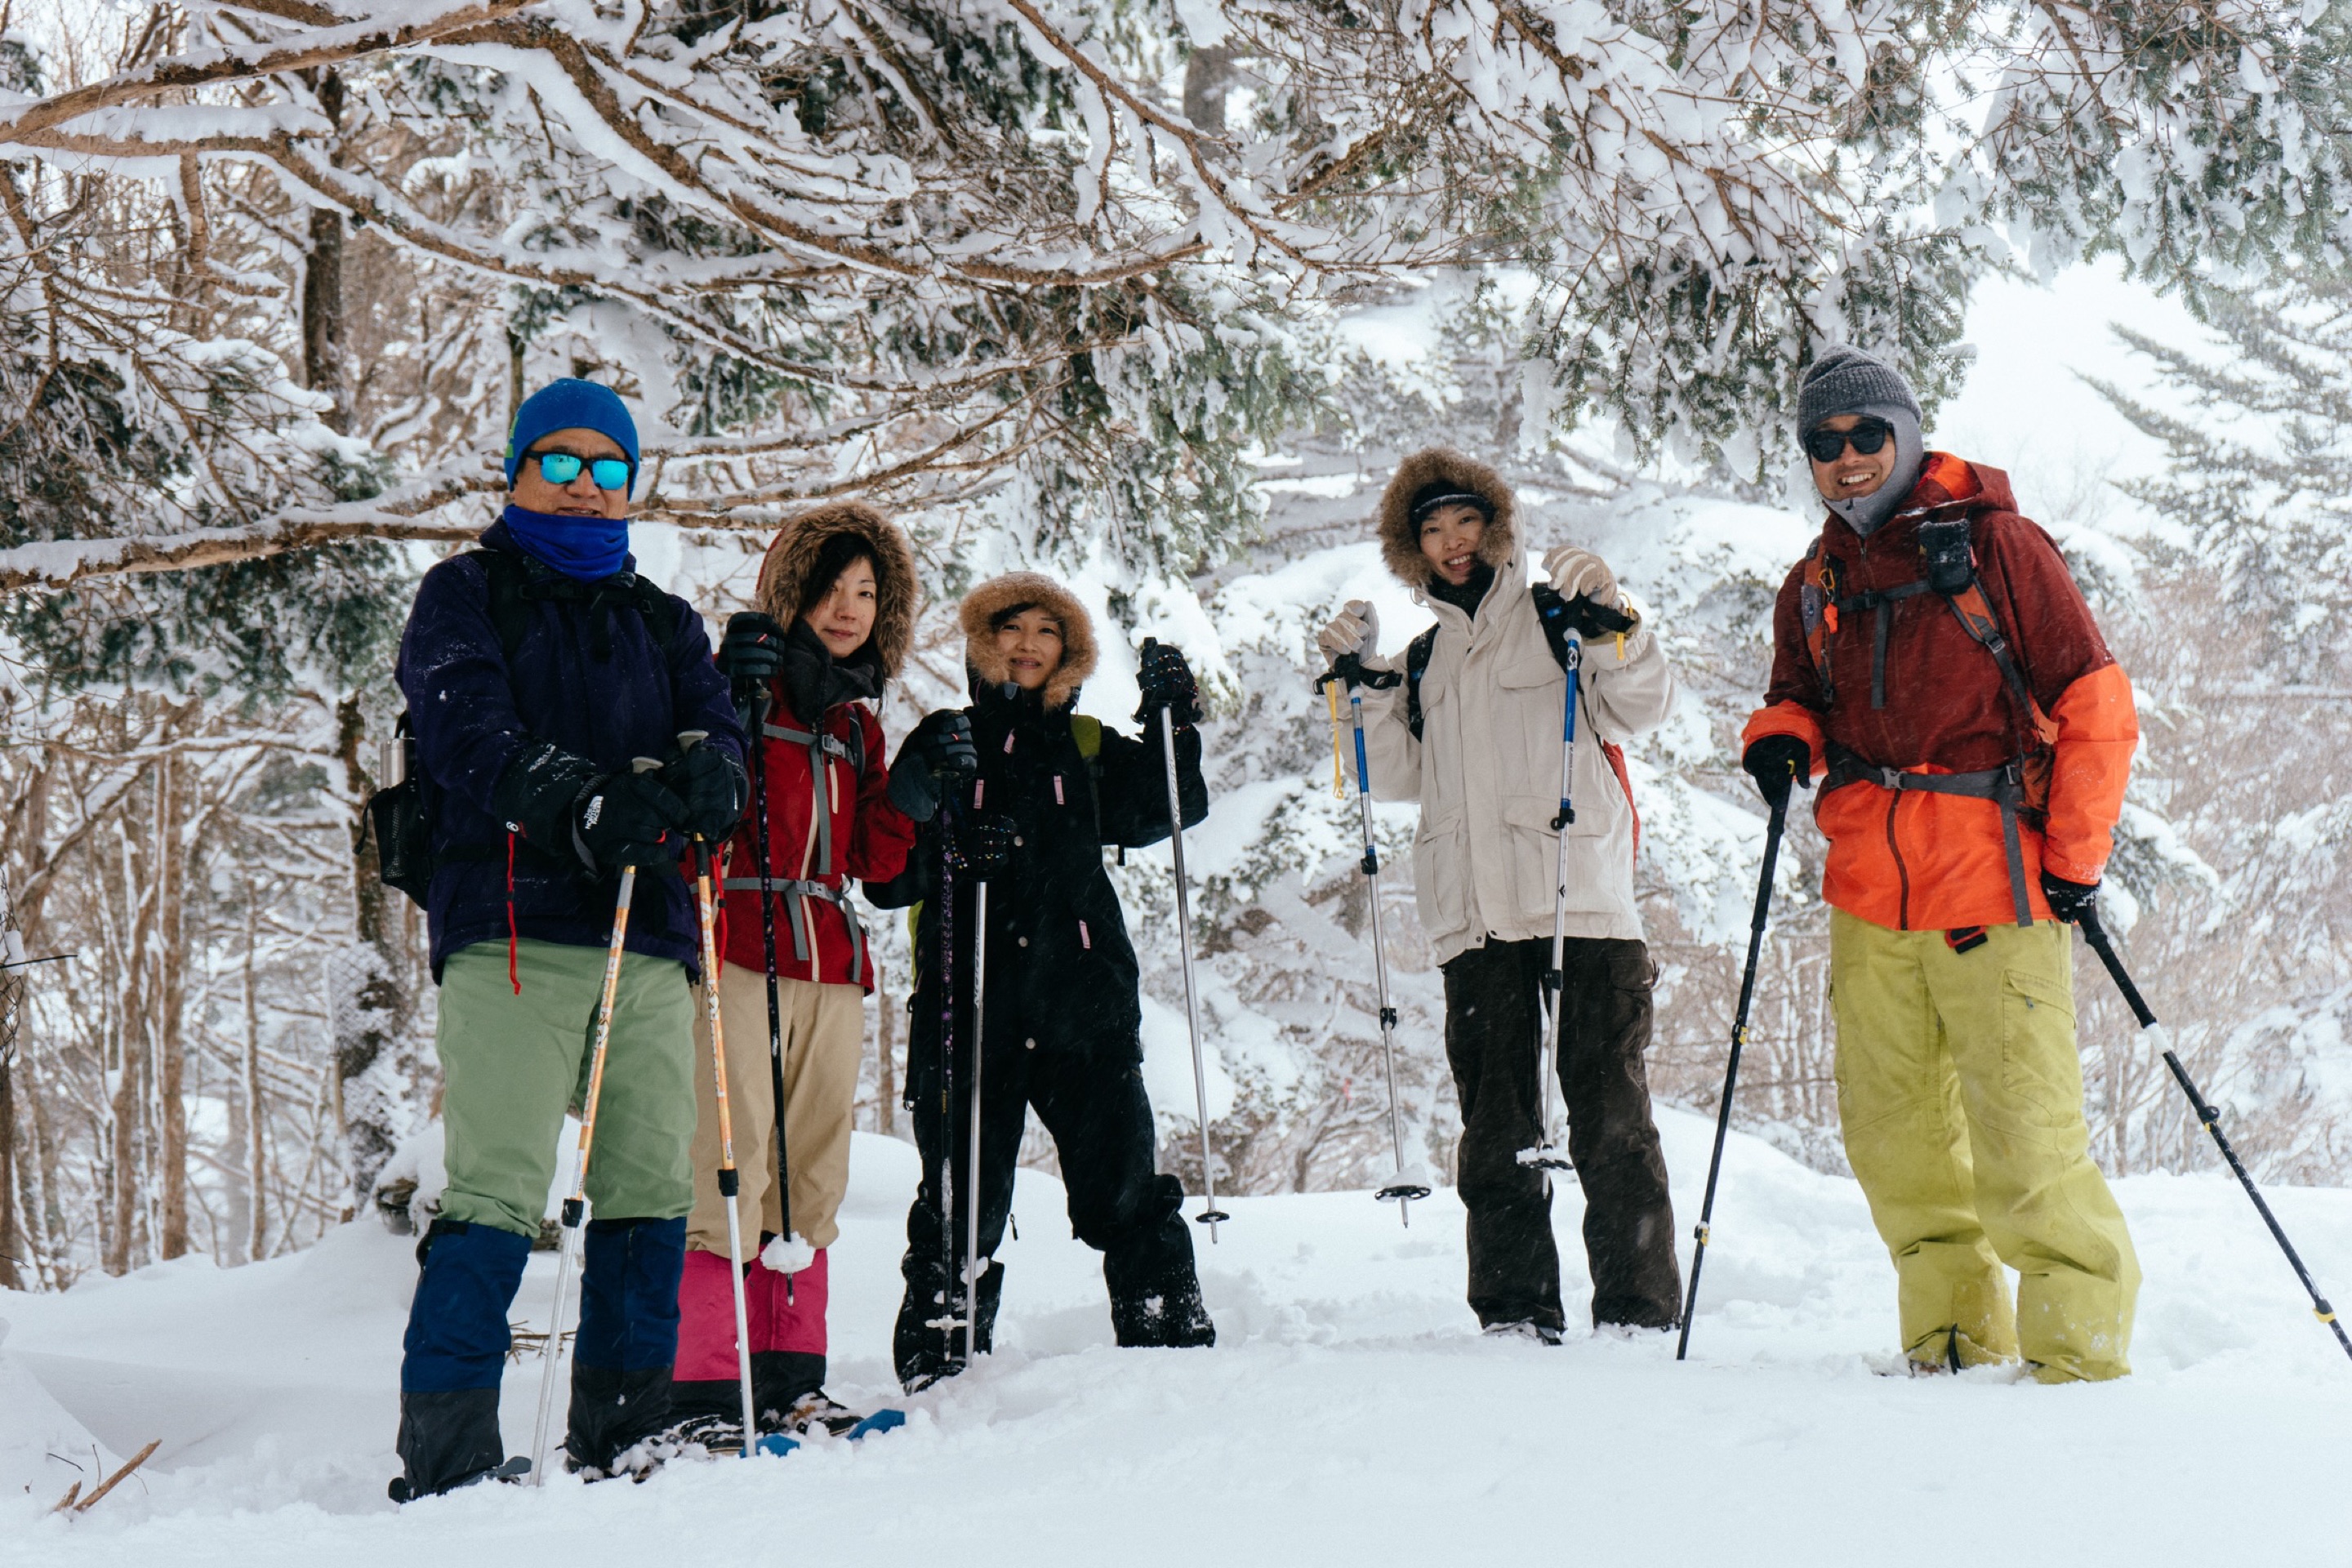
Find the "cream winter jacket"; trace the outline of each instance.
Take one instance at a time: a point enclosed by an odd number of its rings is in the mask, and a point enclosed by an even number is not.
[[[1402,687],[1362,691],[1370,782],[1377,799],[1419,801],[1422,808],[1412,862],[1419,913],[1441,963],[1488,940],[1549,939],[1552,932],[1559,839],[1549,826],[1558,810],[1566,676],[1547,642],[1529,592],[1524,550],[1514,541],[1475,617],[1414,589],[1440,626],[1422,689],[1423,739],[1412,740]],[[1633,891],[1633,816],[1624,788],[1603,756],[1601,742],[1622,742],[1663,722],[1677,696],[1673,672],[1651,629],[1643,624],[1622,638],[1604,637],[1584,644],[1573,775],[1574,822],[1568,827],[1566,932],[1570,937],[1639,939],[1644,934]],[[1402,670],[1402,652],[1366,662],[1370,668]]]

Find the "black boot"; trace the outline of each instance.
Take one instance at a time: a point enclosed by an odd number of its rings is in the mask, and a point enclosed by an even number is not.
[[[783,1351],[754,1352],[751,1357],[754,1405],[762,1433],[794,1429],[789,1416],[803,1400],[820,1394],[826,1372],[826,1357],[815,1352]]]
[[[893,1333],[894,1363],[903,1388],[910,1394],[963,1370],[964,1340],[961,1323],[950,1329],[942,1321],[951,1314],[949,1293],[936,1258],[918,1264],[911,1252],[902,1267],[908,1282]],[[973,1337],[976,1354],[992,1349],[992,1328],[1000,1300],[1004,1267],[992,1259],[981,1278]]]
[[[1124,1348],[1204,1347],[1213,1345],[1216,1336],[1199,1288],[1190,1230],[1181,1215],[1182,1189],[1176,1178],[1163,1174],[1154,1178],[1152,1200],[1145,1222],[1105,1249],[1104,1274],[1110,1299],[1116,1342]]]
[[[567,1469],[599,1479],[624,1473],[641,1474],[658,1462],[659,1455],[631,1452],[646,1440],[659,1436],[672,1425],[670,1367],[616,1370],[583,1365],[574,1361],[565,1444]]]

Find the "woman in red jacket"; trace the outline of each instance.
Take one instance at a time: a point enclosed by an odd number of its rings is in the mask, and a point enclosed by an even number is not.
[[[761,1240],[747,1275],[755,1405],[762,1430],[803,1430],[814,1422],[852,1420],[824,1394],[828,1255],[848,1176],[853,1113],[864,1036],[863,997],[875,983],[872,954],[847,893],[849,879],[888,880],[901,873],[918,826],[893,800],[908,798],[927,817],[939,793],[921,775],[971,759],[970,743],[919,729],[899,757],[902,787],[894,791],[873,703],[900,668],[911,638],[918,598],[913,557],[902,531],[871,508],[851,501],[804,512],[780,531],[761,565],[755,610],[733,616],[717,658],[732,683],[760,755],[751,765],[756,795],[727,847],[719,987],[742,1236]],[[680,1293],[674,1403],[680,1436],[711,1445],[739,1443],[740,1395],[709,1039],[698,1021],[696,1062],[698,1116],[692,1159],[697,1187]],[[772,951],[783,1089],[783,1170],[779,1182],[768,978]],[[770,893],[761,910],[758,782],[763,770]]]

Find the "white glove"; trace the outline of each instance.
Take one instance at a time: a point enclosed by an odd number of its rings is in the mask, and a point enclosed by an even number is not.
[[[1573,600],[1582,595],[1609,609],[1618,609],[1622,604],[1620,589],[1612,570],[1596,553],[1574,545],[1555,546],[1545,555],[1544,563],[1552,587],[1563,599]]]
[[[1334,660],[1350,655],[1367,658],[1376,654],[1378,643],[1378,622],[1376,610],[1369,601],[1348,601],[1341,613],[1326,625],[1317,636],[1317,644],[1327,658]]]

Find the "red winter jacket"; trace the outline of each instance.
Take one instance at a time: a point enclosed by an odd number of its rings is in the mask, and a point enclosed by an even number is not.
[[[2053,542],[2018,511],[2005,474],[1935,452],[1903,512],[1864,541],[1835,517],[1826,521],[1822,544],[1838,595],[1863,595],[1916,582],[1924,574],[1916,510],[1964,504],[1983,596],[2014,649],[2049,763],[2028,790],[2034,810],[2021,829],[2025,895],[2034,920],[2050,918],[2038,879],[2042,867],[2078,883],[2097,881],[2109,854],[2137,736],[2133,694]],[[1936,595],[1923,595],[1850,616],[1830,641],[1833,699],[1825,699],[1801,610],[1808,567],[1801,562],[1782,586],[1775,611],[1775,659],[1764,705],[1748,721],[1742,746],[1771,734],[1795,735],[1811,748],[1819,777],[1832,741],[1877,767],[1949,773],[1996,768],[2019,752],[2025,720],[1995,660]],[[1816,801],[1816,819],[1830,844],[1822,892],[1829,904],[1885,928],[1933,931],[2014,922],[2014,898],[2000,813],[1991,800],[1888,789],[1866,779],[1825,791]],[[1889,613],[1885,708],[1873,707],[1874,616]]]
[[[771,876],[779,880],[806,880],[845,891],[847,880],[887,881],[901,874],[916,836],[916,826],[886,798],[888,778],[880,724],[863,702],[840,703],[824,715],[823,768],[813,766],[810,744],[776,733],[808,730],[788,707],[781,680],[772,683],[765,733],[754,740],[764,750]],[[777,973],[793,979],[874,987],[872,956],[854,943],[844,907],[823,897],[780,892],[774,898]],[[725,963],[757,972],[765,971],[764,941],[758,890],[756,800],[727,847],[727,889],[721,950]],[[829,867],[824,858],[828,816],[832,858]]]

